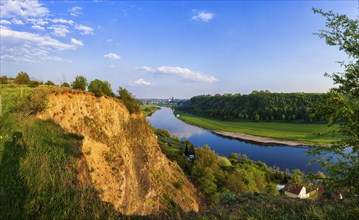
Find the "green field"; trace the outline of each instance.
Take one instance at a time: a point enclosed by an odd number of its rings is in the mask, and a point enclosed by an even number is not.
[[[267,137],[282,140],[286,140],[299,142],[309,144],[328,144],[340,140],[341,136],[338,134],[339,126],[337,125],[329,127],[325,124],[292,122],[265,122],[243,121],[224,121],[216,119],[203,117],[181,112],[177,112],[181,115],[180,119],[186,123],[190,124],[211,130],[218,130],[232,132],[239,132],[257,136]]]
[[[159,109],[159,107],[155,105],[143,105],[141,106],[141,110],[142,112],[144,117],[150,116],[152,114],[157,110]]]

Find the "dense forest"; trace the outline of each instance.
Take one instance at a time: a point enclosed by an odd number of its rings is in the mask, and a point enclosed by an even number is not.
[[[313,121],[321,121],[325,118],[315,115],[315,109],[317,104],[325,101],[327,95],[323,94],[303,93],[272,93],[268,91],[253,91],[252,93],[243,95],[239,94],[217,94],[213,96],[209,95],[202,95],[193,97],[179,106],[178,110],[199,115],[218,118],[226,120],[241,119],[246,119],[259,121],[264,120],[290,120]]]

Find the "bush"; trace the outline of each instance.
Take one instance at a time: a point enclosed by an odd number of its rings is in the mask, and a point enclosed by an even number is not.
[[[50,86],[55,85],[52,81],[49,80],[44,84]]]
[[[25,72],[22,71],[19,73],[18,74],[14,81],[15,84],[28,84],[30,83],[30,79],[29,75]]]
[[[172,184],[178,189],[182,189],[183,187],[183,183],[178,181],[177,181]]]
[[[86,78],[84,76],[78,75],[72,83],[72,88],[74,89],[78,89],[84,91],[85,91],[88,84],[88,82]]]
[[[0,79],[0,84],[8,84],[8,80],[6,76],[1,76]]]
[[[15,100],[16,104],[11,108],[11,111],[20,113],[21,116],[22,114],[22,118],[26,118],[30,115],[40,112],[46,108],[46,97],[49,92],[41,88],[37,88],[34,92],[23,96],[18,98],[19,99]]]
[[[134,97],[127,89],[120,87],[118,91],[120,98],[124,103],[130,114],[135,113],[140,113],[141,111],[140,102],[134,98]]]
[[[69,89],[70,85],[66,82],[63,82],[61,85],[61,87],[68,87]]]
[[[103,95],[112,96],[112,91],[110,83],[107,81],[102,81],[98,79],[94,79],[96,80],[91,81],[88,87],[88,91],[92,92],[95,96],[99,96]]]
[[[35,80],[32,80],[30,81],[28,86],[33,88],[39,86],[41,83],[40,82]]]

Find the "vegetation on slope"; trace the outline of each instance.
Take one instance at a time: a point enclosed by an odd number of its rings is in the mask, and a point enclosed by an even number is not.
[[[28,116],[30,109],[21,107],[24,103],[35,106],[41,106],[43,99],[39,98],[35,104],[35,99],[27,100],[31,97],[34,97],[40,93],[34,89],[24,89],[23,97],[19,97],[22,88],[1,89],[1,95],[3,99],[4,110],[0,120],[0,212],[0,219],[35,219],[39,218],[48,219],[84,219],[90,215],[94,218],[113,218],[120,217],[119,213],[115,211],[111,204],[101,201],[98,197],[98,192],[90,185],[85,185],[78,181],[77,163],[82,159],[82,153],[80,149],[82,142],[82,137],[77,135],[65,132],[60,126],[51,121],[44,121]],[[30,110],[35,111],[35,107]]]
[[[336,46],[348,55],[349,60],[346,62],[340,62],[343,68],[343,72],[329,75],[333,80],[336,87],[331,89],[328,93],[328,102],[323,104],[320,109],[320,113],[329,119],[329,126],[337,122],[341,122],[340,132],[345,135],[344,138],[330,148],[318,148],[313,153],[318,155],[324,152],[331,152],[341,156],[343,159],[338,161],[331,158],[324,160],[323,158],[319,159],[324,167],[328,170],[329,178],[325,179],[326,184],[331,187],[355,194],[359,194],[359,18],[351,19],[347,16],[342,14],[337,14],[331,11],[325,12],[321,10],[313,9],[314,13],[322,15],[326,20],[326,29],[321,31],[317,34],[320,38],[324,38],[327,44],[331,46]],[[346,149],[350,146],[350,150]]]
[[[207,147],[201,148],[197,148],[189,153],[186,153],[186,149],[192,149],[191,143],[186,140],[182,141],[165,130],[157,129],[156,132],[161,149],[170,159],[177,162],[200,190],[204,199],[201,211],[197,214],[192,213],[184,215],[186,219],[336,219],[356,219],[359,214],[359,203],[357,198],[349,197],[342,201],[338,201],[322,196],[318,199],[318,194],[313,194],[310,200],[304,200],[289,198],[277,191],[277,183],[283,184],[288,182],[305,185],[308,188],[314,188],[320,185],[321,181],[316,182],[316,185],[307,181],[305,175],[298,170],[293,170],[291,174],[284,173],[277,170],[272,170],[262,163],[249,160],[246,155],[232,154],[228,158],[217,155]],[[189,154],[195,154],[195,160],[187,159]],[[321,172],[316,176],[326,177]],[[182,187],[179,183],[177,187]]]

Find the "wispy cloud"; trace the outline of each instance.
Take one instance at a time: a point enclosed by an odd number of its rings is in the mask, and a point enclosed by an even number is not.
[[[6,1],[0,1],[1,18],[0,22],[1,34],[1,61],[31,62],[45,60],[64,60],[60,57],[57,57],[60,51],[69,50],[73,50],[80,46],[84,46],[83,41],[68,36],[71,34],[76,36],[76,34],[87,35],[94,35],[94,28],[77,23],[72,20],[57,16],[37,0],[8,0]],[[78,15],[82,13],[81,8],[76,6],[70,9],[73,15]],[[22,25],[25,27],[19,31],[15,26]]]
[[[121,56],[116,54],[117,53],[107,53],[109,54],[105,54],[104,57],[111,60],[118,60],[122,57]]]
[[[211,12],[201,11],[195,11],[194,9],[193,13],[195,14],[192,16],[192,20],[196,20],[200,21],[207,22],[213,19],[215,15],[215,14]]]
[[[12,21],[13,24],[20,25],[24,25],[24,22],[22,20],[15,18],[13,18]]]
[[[71,38],[71,43],[74,45],[79,46],[83,46],[83,42],[80,40],[74,39],[76,38]]]
[[[80,33],[83,35],[92,35],[94,30],[92,30],[94,29],[88,26],[83,25],[79,24],[81,25],[76,25],[75,28],[76,29],[82,32]]]
[[[141,70],[145,72],[157,74],[162,74],[174,76],[190,81],[202,82],[207,83],[212,83],[217,81],[219,80],[214,77],[200,72],[194,71],[188,68],[178,67],[163,66],[155,68],[150,67],[146,66],[141,66],[143,67],[138,67],[135,69],[140,70]]]
[[[141,85],[148,86],[152,85],[152,83],[148,81],[146,81],[142,78],[138,79],[134,81],[129,83],[131,85]]]
[[[3,19],[1,19],[0,22],[0,24],[5,25],[11,25],[11,22],[7,20]]]
[[[33,62],[41,60],[61,60],[61,58],[54,56],[50,55],[49,52],[54,52],[58,51],[71,50],[75,49],[80,44],[70,43],[64,43],[49,36],[44,36],[28,32],[23,32],[6,29],[1,28],[1,44],[0,48],[2,53],[1,54],[1,61],[29,62]]]
[[[36,0],[29,1],[27,0],[13,0],[9,1],[1,1],[0,5],[1,9],[1,16],[4,17],[21,17],[25,18],[30,17],[41,17],[45,16],[49,14],[49,10]]]
[[[56,19],[51,19],[51,22],[56,23],[71,25],[74,25],[74,21],[73,20],[69,20],[60,18],[54,18]]]
[[[60,37],[66,37],[67,35],[70,31],[69,31],[67,26],[63,25],[51,25],[53,26],[49,27],[50,30],[54,30],[52,32],[53,35]]]
[[[45,28],[41,26],[37,25],[33,25],[32,28],[36,30],[45,30]]]
[[[69,12],[71,16],[77,17],[82,14],[82,8],[78,6],[75,6],[71,8],[67,11]]]

